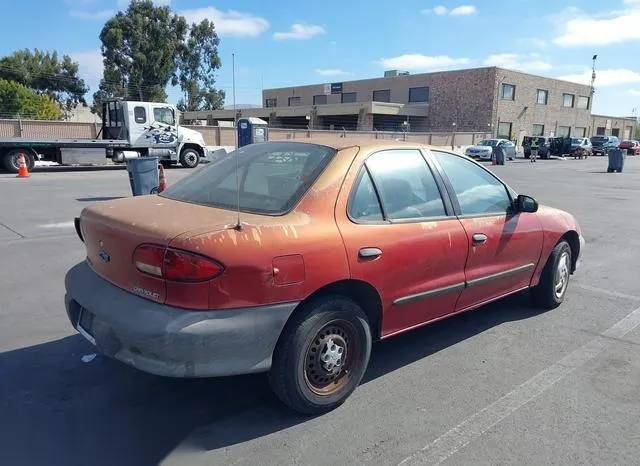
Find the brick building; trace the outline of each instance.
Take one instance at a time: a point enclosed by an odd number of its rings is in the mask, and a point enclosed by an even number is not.
[[[489,132],[500,137],[517,138],[519,142],[524,135],[556,135],[591,136],[604,127],[608,135],[618,131],[620,137],[629,137],[635,123],[629,119],[591,115],[591,90],[590,86],[494,67],[479,68],[417,74],[386,72],[384,77],[349,81],[270,89],[263,90],[263,108],[238,110],[239,115],[263,118],[275,127],[358,130],[448,132]],[[234,120],[233,109],[209,112],[191,112],[188,117],[219,120]]]

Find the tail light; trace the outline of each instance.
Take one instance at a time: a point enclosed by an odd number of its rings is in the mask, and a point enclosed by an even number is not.
[[[178,282],[200,282],[210,280],[221,274],[224,269],[222,265],[211,259],[201,255],[185,251],[152,244],[144,244],[137,247],[133,255],[133,261],[136,268],[141,272],[155,277]]]

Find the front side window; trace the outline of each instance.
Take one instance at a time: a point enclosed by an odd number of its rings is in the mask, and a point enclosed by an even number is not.
[[[381,151],[372,155],[367,159],[366,164],[377,187],[386,218],[392,220],[413,219],[446,216],[445,207],[435,180],[429,168],[420,151],[415,149],[398,149]]]
[[[169,108],[154,108],[153,110],[154,116],[154,120],[157,122],[169,125],[174,127],[175,123],[174,116],[172,110]]]
[[[282,141],[247,145],[232,152],[227,156],[183,178],[160,194],[170,199],[232,210],[236,209],[240,200],[240,211],[259,214],[278,215],[286,213],[299,201],[334,156],[336,150],[322,145]],[[238,165],[236,179],[236,162]]]
[[[511,200],[505,186],[489,172],[471,161],[456,155],[438,151],[432,151],[438,161],[442,167],[452,186],[458,201],[462,215],[497,214],[506,214],[511,205]]]

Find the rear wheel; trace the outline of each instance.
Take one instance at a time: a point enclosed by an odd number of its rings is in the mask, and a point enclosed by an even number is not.
[[[372,339],[369,325],[366,315],[358,305],[349,299],[337,296],[319,298],[308,303],[293,318],[286,326],[275,351],[269,379],[272,390],[283,403],[298,412],[305,414],[318,414],[330,411],[344,403],[361,381],[367,367],[371,351]]]
[[[190,168],[194,168],[198,166],[200,160],[200,156],[199,152],[194,149],[190,148],[185,148],[187,149],[183,149],[180,155],[180,162],[183,167]]]
[[[571,248],[566,240],[561,240],[554,248],[549,257],[543,270],[539,284],[531,290],[533,299],[536,306],[545,309],[553,309],[559,306],[563,302],[568,286],[571,273],[572,263],[572,253]]]
[[[35,164],[35,160],[32,154],[25,150],[19,149],[14,149],[5,154],[3,158],[2,163],[4,168],[11,173],[18,173],[19,165],[19,158],[20,154],[24,154],[26,165],[29,171],[32,170]]]

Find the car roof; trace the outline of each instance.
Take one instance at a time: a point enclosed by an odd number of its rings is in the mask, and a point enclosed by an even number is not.
[[[376,139],[364,137],[339,137],[333,136],[329,137],[313,136],[309,138],[290,140],[271,140],[268,142],[292,142],[306,144],[314,144],[321,145],[332,148],[336,150],[342,150],[354,147],[358,147],[364,150],[370,151],[379,149],[405,147],[409,148],[422,147],[436,150],[443,151],[442,147],[431,145],[419,142],[404,141],[392,139]]]

